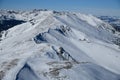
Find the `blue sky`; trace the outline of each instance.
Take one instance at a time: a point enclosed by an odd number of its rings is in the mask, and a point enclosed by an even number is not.
[[[39,9],[48,9],[52,10],[65,11],[63,10],[68,11],[73,11],[85,13],[89,13],[99,15],[107,15],[120,16],[120,0],[0,0],[0,9],[14,9],[25,10],[36,9],[34,8]]]

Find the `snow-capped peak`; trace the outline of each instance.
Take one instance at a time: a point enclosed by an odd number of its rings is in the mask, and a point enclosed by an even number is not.
[[[119,36],[116,36],[114,32],[112,32],[116,30],[115,29],[107,23],[106,23],[91,15],[87,15],[79,13],[71,12],[61,12],[45,10],[22,11],[2,11],[1,9],[0,13],[0,17],[1,21],[8,20],[21,20],[25,22],[21,23],[15,25],[8,28],[8,24],[7,26],[7,30],[2,29],[1,33],[0,50],[0,80],[81,80],[79,79],[86,80],[119,80],[120,78],[120,66],[119,62],[120,58],[120,50],[118,47],[119,43],[117,43],[117,39],[119,42]],[[6,27],[4,26],[0,26],[1,27]]]

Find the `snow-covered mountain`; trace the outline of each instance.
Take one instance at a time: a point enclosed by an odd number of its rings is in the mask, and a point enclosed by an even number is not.
[[[104,21],[108,23],[114,27],[112,28],[116,28],[114,29],[120,32],[120,17],[113,16],[115,17],[109,16],[100,16],[97,18],[99,18]]]
[[[1,10],[0,13],[0,22],[1,20],[0,27],[1,38],[0,45],[0,80],[120,80],[120,48],[119,50],[120,43],[120,39],[118,35],[116,34],[117,32],[112,26],[91,15],[81,14],[82,13],[68,12],[62,12],[43,10],[23,11]],[[15,23],[17,24],[11,24],[13,23],[11,22]]]

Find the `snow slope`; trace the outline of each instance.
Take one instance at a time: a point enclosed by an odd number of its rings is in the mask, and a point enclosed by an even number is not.
[[[26,22],[19,25],[17,25],[9,29],[3,33],[1,38],[0,45],[0,80],[120,80],[120,51],[119,46],[114,43],[115,40],[120,38],[113,33],[114,28],[108,24],[91,15],[87,15],[78,13],[70,12],[60,12],[43,10],[23,11],[15,11],[17,12],[11,11],[0,11],[2,17],[0,19],[2,20],[5,16],[8,19],[13,19],[13,18],[7,16],[11,16],[10,15],[14,16],[14,19],[21,20],[25,20]]]

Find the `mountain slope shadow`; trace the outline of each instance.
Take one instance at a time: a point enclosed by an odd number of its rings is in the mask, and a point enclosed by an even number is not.
[[[14,80],[40,80],[36,75],[29,65],[26,63],[23,67],[18,73],[16,76],[16,79]]]
[[[0,32],[5,30],[9,30],[8,29],[13,27],[14,26],[24,23],[26,21],[20,20],[10,19],[12,20],[0,20]]]

